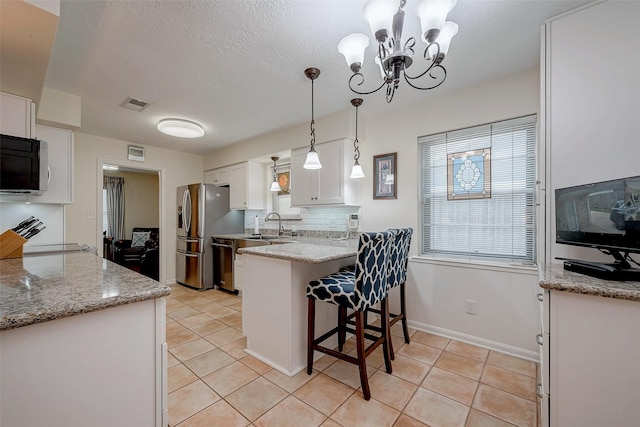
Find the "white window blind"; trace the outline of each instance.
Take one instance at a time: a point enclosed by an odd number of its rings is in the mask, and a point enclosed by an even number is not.
[[[421,254],[435,257],[442,255],[472,259],[492,259],[510,262],[535,263],[535,141],[536,114],[513,119],[419,138],[420,174],[420,192],[419,215],[422,234]],[[447,163],[453,154],[482,150],[490,148],[490,170],[484,170],[485,175],[490,177],[490,198],[476,199],[448,200],[448,175],[452,174]]]

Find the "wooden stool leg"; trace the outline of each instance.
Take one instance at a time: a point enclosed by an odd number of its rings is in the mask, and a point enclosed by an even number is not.
[[[394,357],[392,351],[391,338],[389,322],[389,317],[388,298],[385,297],[385,299],[381,301],[381,323],[382,334],[384,338],[383,345],[383,351],[384,355],[386,372],[391,375],[392,369],[391,361]]]
[[[366,400],[370,400],[371,397],[366,369],[365,354],[364,331],[364,316],[363,311],[357,311],[355,315],[356,319],[356,343],[358,363],[360,375],[361,384],[365,401]]]
[[[410,343],[410,339],[407,322],[406,308],[405,295],[405,282],[400,285],[401,300],[400,302],[401,306],[402,324],[405,341],[406,345]]]
[[[339,306],[339,315],[338,324],[339,328],[338,333],[338,349],[341,353],[346,339],[346,330],[347,308],[345,307]]]
[[[308,298],[308,333],[307,356],[307,374],[312,375],[314,354],[315,324],[315,298]]]

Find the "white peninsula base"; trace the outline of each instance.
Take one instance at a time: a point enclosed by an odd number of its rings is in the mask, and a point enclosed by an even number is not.
[[[354,256],[318,263],[313,263],[274,258],[244,253],[243,313],[243,333],[247,338],[247,347],[246,352],[283,373],[292,376],[306,368],[307,340],[307,308],[306,285],[311,280],[337,271],[343,267],[354,264],[355,260]],[[316,304],[316,336],[319,336],[337,325],[337,306],[325,303]]]

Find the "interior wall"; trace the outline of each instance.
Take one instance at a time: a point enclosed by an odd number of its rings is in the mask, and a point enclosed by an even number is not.
[[[122,177],[125,181],[124,191],[125,199],[124,224],[125,230],[125,239],[132,239],[132,229],[135,227],[160,227],[159,216],[159,180],[157,174],[133,172],[113,171],[104,171],[103,175],[107,176]]]
[[[86,243],[101,249],[102,241],[98,242],[97,224],[101,224],[102,212],[97,210],[102,201],[102,195],[97,193],[99,187],[97,182],[98,176],[97,166],[99,161],[116,163],[125,166],[160,170],[162,175],[161,185],[163,189],[159,197],[159,204],[164,216],[160,225],[160,238],[163,243],[161,250],[161,276],[167,284],[175,281],[175,272],[176,228],[177,218],[175,206],[176,202],[176,190],[178,186],[203,181],[203,156],[149,146],[145,146],[145,162],[127,161],[128,146],[130,142],[76,132],[74,148],[74,203],[65,207],[65,241],[70,242]]]

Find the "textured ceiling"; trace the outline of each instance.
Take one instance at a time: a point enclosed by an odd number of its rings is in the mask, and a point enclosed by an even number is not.
[[[353,32],[370,33],[362,13],[363,1],[298,0],[294,1],[190,1],[180,0],[92,1],[62,0],[58,30],[45,81],[46,87],[82,96],[82,132],[145,144],[197,153],[203,153],[242,140],[309,121],[311,85],[302,72],[309,67],[320,67],[321,75],[315,82],[315,117],[349,108],[354,95],[347,87],[350,71],[336,47],[341,38]],[[459,24],[459,33],[453,40],[446,62],[448,80],[436,91],[442,93],[533,68],[539,64],[541,27],[545,19],[588,2],[580,1],[539,1],[460,1],[448,17]],[[385,103],[383,91],[366,97],[359,113],[366,115],[427,100],[434,92],[413,90],[402,84],[391,105]],[[160,119],[177,117],[196,121],[204,127],[206,136],[193,140],[181,140],[160,134],[154,127]],[[407,0],[405,34],[419,34],[419,22],[413,13],[417,1]],[[376,48],[370,44],[362,71],[378,84],[379,73],[372,59]],[[152,103],[145,111],[137,112],[119,107],[128,95]]]

